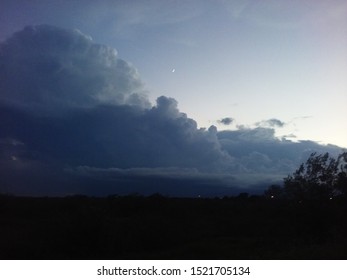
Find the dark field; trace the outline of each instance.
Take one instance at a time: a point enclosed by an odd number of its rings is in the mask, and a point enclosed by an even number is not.
[[[98,198],[86,197],[44,198],[28,198],[5,196],[0,196],[0,259],[7,259],[347,259],[347,211],[346,201],[340,200],[313,202],[301,202],[268,200],[261,197],[245,197],[217,199],[167,198],[155,195],[147,198],[138,196]]]

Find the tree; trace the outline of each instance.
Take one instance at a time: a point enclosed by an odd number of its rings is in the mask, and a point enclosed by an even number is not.
[[[343,196],[347,197],[347,152],[343,152],[345,153],[340,154],[338,158],[339,166],[338,165],[339,171],[337,175],[336,185],[336,190]]]
[[[320,199],[330,199],[337,195],[346,194],[346,188],[347,152],[342,152],[336,159],[332,157],[327,153],[319,155],[312,153],[305,164],[301,164],[299,168],[291,175],[284,179],[284,190],[288,198],[301,200],[314,199],[322,200]]]

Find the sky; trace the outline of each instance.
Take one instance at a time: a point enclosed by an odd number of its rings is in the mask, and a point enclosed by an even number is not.
[[[29,195],[42,194],[133,192],[150,193],[158,190],[171,195],[219,194],[242,190],[261,190],[265,185],[279,182],[285,175],[290,173],[313,152],[328,152],[335,155],[347,147],[345,105],[347,101],[347,2],[342,0],[322,1],[107,1],[32,1],[4,0],[0,12],[0,104],[1,108],[0,157],[0,171],[5,178],[2,191]]]

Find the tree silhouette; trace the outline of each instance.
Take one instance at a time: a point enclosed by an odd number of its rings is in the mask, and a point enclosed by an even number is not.
[[[336,158],[331,157],[328,153],[317,155],[316,153],[312,153],[305,164],[301,164],[299,168],[295,172],[284,179],[284,192],[288,198],[301,200],[314,199],[314,200],[331,199],[338,195],[346,195],[346,188],[347,152],[344,152]]]
[[[339,193],[345,197],[347,197],[347,152],[343,152],[345,153],[340,154],[338,158],[338,165],[339,171],[337,175],[336,185],[336,189]]]

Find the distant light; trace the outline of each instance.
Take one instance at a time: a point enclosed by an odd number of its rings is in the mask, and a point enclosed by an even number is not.
[[[331,200],[334,198],[330,197],[330,201]]]
[[[200,196],[202,195],[198,195],[198,198],[202,197]]]
[[[17,157],[13,156],[11,156],[11,159],[14,161],[18,160],[17,159]]]
[[[275,197],[272,195],[271,198],[272,199]]]

